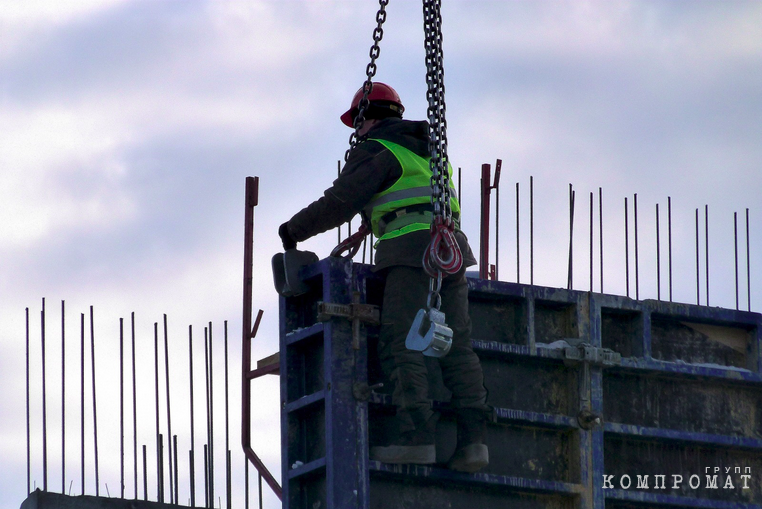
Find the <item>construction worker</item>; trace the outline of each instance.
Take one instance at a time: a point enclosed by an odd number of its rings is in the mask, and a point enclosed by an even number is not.
[[[428,122],[402,120],[404,108],[397,92],[391,86],[374,82],[356,147],[352,150],[340,175],[322,197],[309,205],[280,226],[279,233],[285,249],[295,248],[296,243],[338,226],[360,213],[378,240],[374,270],[385,275],[386,279],[381,315],[379,357],[386,379],[393,384],[393,403],[397,406],[396,425],[391,443],[370,448],[370,458],[387,463],[431,464],[436,462],[435,431],[438,416],[432,409],[429,394],[427,367],[421,352],[408,350],[405,346],[406,337],[417,311],[426,305],[430,279],[422,267],[422,256],[431,239],[430,230],[432,211],[430,191],[421,193],[420,183],[430,179]],[[453,331],[452,347],[447,355],[439,359],[444,383],[451,392],[458,423],[458,446],[448,466],[456,470],[474,472],[488,465],[488,450],[483,441],[488,410],[481,366],[470,342],[471,321],[468,312],[468,289],[464,268],[477,263],[465,235],[458,230],[455,235],[465,261],[459,272],[444,278],[441,291],[443,311],[448,325]],[[363,93],[362,87],[354,96],[350,109],[341,116],[342,123],[352,128]],[[416,194],[414,187],[418,187],[418,198],[400,199],[400,195]],[[456,224],[459,206],[455,197],[453,207]]]

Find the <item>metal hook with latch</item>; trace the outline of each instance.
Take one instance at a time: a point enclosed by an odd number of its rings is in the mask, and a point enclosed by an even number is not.
[[[410,350],[423,352],[423,355],[433,357],[444,357],[450,350],[452,343],[453,331],[449,328],[445,322],[445,314],[434,307],[427,310],[423,309],[419,310],[408,333],[406,340],[406,347]]]

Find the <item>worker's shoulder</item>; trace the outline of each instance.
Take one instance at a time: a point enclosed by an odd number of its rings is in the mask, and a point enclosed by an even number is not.
[[[412,121],[395,118],[382,119],[368,134],[369,141],[376,139],[388,141],[399,145],[420,154],[426,154],[428,150],[429,133],[428,132],[428,123],[425,121]],[[375,148],[371,149],[369,145],[369,150],[380,150],[380,148]],[[379,145],[374,143],[371,145]]]

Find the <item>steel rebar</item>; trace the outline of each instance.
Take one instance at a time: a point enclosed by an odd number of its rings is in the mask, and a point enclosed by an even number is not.
[[[85,495],[85,409],[85,314],[81,312],[81,386],[80,404],[81,416],[81,486],[82,490],[81,494]]]
[[[142,446],[143,472],[143,478],[144,500],[147,501],[148,499],[148,484],[147,475],[147,447],[144,443]]]
[[[575,193],[571,182],[569,185],[570,212],[569,216],[570,220],[569,252],[568,267],[567,289],[571,290],[573,286],[573,234]]]
[[[30,331],[29,310],[28,306],[25,311],[25,320],[26,356],[26,413],[27,463],[27,494],[31,493],[31,445],[30,422]]]
[[[160,432],[160,414],[159,391],[159,356],[158,333],[158,323],[154,322],[154,347],[155,389],[155,428],[156,450],[157,472],[157,500],[161,499],[163,502],[163,497],[161,481],[161,460],[160,441],[161,437]]]
[[[739,277],[738,254],[738,231],[737,216],[737,212],[734,212],[734,248],[735,288],[735,296],[736,310],[739,310]]]
[[[226,494],[227,508],[231,509],[231,495],[232,491],[231,476],[230,451],[229,438],[229,377],[228,372],[229,368],[228,363],[228,323],[226,319],[224,322],[224,367],[225,389],[225,450],[227,451],[226,480]]]
[[[697,305],[700,305],[700,269],[699,265],[700,261],[699,246],[699,209],[697,208],[695,212],[696,243],[696,293]]]
[[[672,258],[672,216],[671,197],[668,197],[668,248],[669,270],[669,299],[671,303],[673,300],[673,282],[672,275],[673,277]]]
[[[533,181],[533,176],[530,176],[530,285],[534,285],[534,280],[533,276],[534,272],[534,204]]]
[[[125,486],[124,479],[124,424],[124,345],[123,322],[123,318],[119,318],[119,334],[120,344],[119,348],[120,354],[120,364],[119,368],[120,380],[120,477],[120,486],[121,494],[120,498],[124,500],[124,490]]]
[[[205,494],[205,508],[210,508],[209,479],[209,462],[208,445],[204,443],[204,472]]]
[[[193,345],[192,326],[189,324],[189,363],[190,379],[189,383],[190,393],[190,429],[191,437],[190,458],[190,495],[191,507],[195,507],[195,444],[194,417],[194,394],[193,390],[194,386],[193,367]]]
[[[47,476],[48,472],[47,465],[47,421],[46,398],[46,337],[45,324],[46,320],[45,313],[45,298],[42,299],[41,320],[41,339],[42,383],[42,417],[43,461],[43,491],[48,492]]]
[[[625,232],[625,257],[626,289],[626,295],[629,299],[630,294],[629,265],[629,229],[628,206],[628,198],[625,196],[624,201]]]
[[[589,197],[590,206],[589,209],[589,228],[590,240],[589,263],[589,280],[590,292],[592,293],[594,289],[593,287],[594,283],[594,195],[591,191]]]
[[[190,478],[190,492],[191,496],[189,498],[189,504],[191,508],[195,507],[195,499],[194,490],[195,486],[194,479],[194,470],[193,466],[194,460],[194,455],[192,450],[189,450]]]
[[[342,239],[341,238],[341,226],[340,224],[337,228],[337,244],[340,244]],[[339,177],[341,172],[341,160],[337,160],[337,177]]]
[[[65,400],[65,303],[62,299],[61,304],[61,413],[62,417],[61,422],[61,463],[62,467],[61,471],[62,489],[61,493],[65,493],[65,425],[65,407],[66,409]]]
[[[637,198],[637,194],[634,194],[634,232],[635,264],[635,280],[636,300],[639,300],[639,257],[638,234],[638,215]]]
[[[705,207],[705,263],[706,285],[706,305],[709,306],[709,220],[708,203]]]
[[[163,321],[164,342],[165,364],[166,396],[167,424],[168,428],[167,433],[168,440],[167,441],[170,489],[170,503],[178,504],[173,476],[173,452],[171,420],[170,385],[170,371],[168,347],[168,326],[167,315],[163,314]]]
[[[232,465],[231,464],[231,453],[230,449],[227,449],[226,454],[226,471],[227,481],[226,500],[227,508],[231,509],[232,505],[232,499],[231,501],[232,493],[232,487],[230,482]]]
[[[173,435],[173,446],[172,450],[173,458],[173,471],[175,495],[175,504],[179,504],[179,500],[178,493],[179,495],[178,478],[178,473],[177,450],[177,435]]]
[[[96,496],[99,496],[99,463],[98,440],[96,394],[96,368],[95,345],[94,320],[94,315],[93,306],[90,306],[90,319],[91,353],[92,377],[93,414],[94,446],[95,472]]]
[[[259,504],[259,509],[263,509],[263,498],[262,481],[262,477],[261,473],[259,473],[258,478],[258,484]]]
[[[244,458],[244,475],[245,481],[244,479],[245,497],[245,509],[249,509],[249,497],[250,499],[249,490],[249,463],[248,458]]]
[[[517,271],[517,283],[520,283],[520,192],[519,181],[516,184],[516,255],[517,261],[516,265]]]
[[[599,187],[599,250],[600,272],[600,292],[603,293],[604,269],[604,254],[603,219],[602,220],[603,213],[603,196],[602,189],[603,188]]]
[[[212,332],[212,322],[209,322],[209,500],[214,506],[214,335]]]
[[[661,276],[660,253],[660,235],[659,212],[659,205],[657,202],[656,207],[656,251],[657,273],[657,300],[660,301],[661,299]]]
[[[749,230],[750,232],[749,223],[749,210],[747,207],[746,212],[746,249],[747,271],[747,301],[748,311],[751,311],[751,287],[750,264],[750,239]]]
[[[164,449],[163,434],[160,433],[158,439],[159,437],[157,452],[157,460],[158,498],[157,502],[164,502],[164,461],[163,463],[164,455]],[[170,475],[171,478],[171,472]]]
[[[133,455],[134,477],[134,497],[136,501],[139,497],[138,492],[138,465],[137,432],[137,405],[136,374],[135,321],[135,315],[133,311],[131,314],[131,331],[132,365],[132,391],[133,413]]]

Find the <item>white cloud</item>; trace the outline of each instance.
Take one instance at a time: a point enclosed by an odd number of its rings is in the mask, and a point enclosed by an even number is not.
[[[24,248],[59,229],[72,227],[99,228],[108,225],[114,226],[134,215],[136,209],[128,197],[114,193],[127,170],[119,156],[118,147],[123,142],[121,133],[110,130],[107,120],[83,113],[79,110],[55,106],[33,110],[4,109],[0,126],[0,166],[3,170],[0,192],[0,215],[7,219],[0,224],[0,236],[5,247]],[[78,180],[91,193],[84,193],[78,189],[60,185],[68,179]]]

